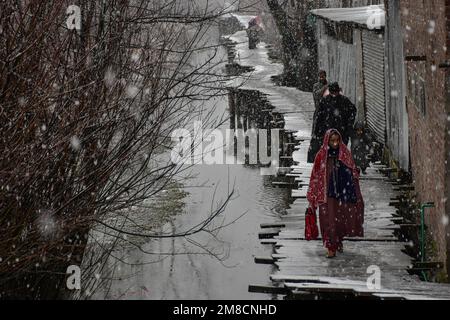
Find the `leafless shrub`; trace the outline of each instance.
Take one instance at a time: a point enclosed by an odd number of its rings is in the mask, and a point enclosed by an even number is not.
[[[181,234],[154,234],[138,225],[132,231],[123,228],[123,224],[109,224],[108,215],[117,214],[127,219],[126,210],[158,194],[180,170],[163,153],[170,148],[170,136],[174,128],[183,127],[202,112],[198,102],[223,93],[225,77],[217,73],[216,49],[208,47],[211,54],[201,61],[196,56],[208,46],[205,37],[215,18],[221,14],[221,10],[206,10],[194,1],[177,0],[151,1],[146,0],[78,1],[58,0],[45,2],[29,0],[17,1],[8,0],[0,2],[0,123],[2,134],[0,142],[0,293],[3,298],[35,298],[44,299],[61,297],[67,265],[81,265],[90,230],[99,225],[116,236],[125,233],[145,237],[179,237],[205,230],[213,218],[223,210],[226,201],[217,207],[204,222]],[[74,4],[81,8],[81,30],[68,30],[66,26],[66,8]]]

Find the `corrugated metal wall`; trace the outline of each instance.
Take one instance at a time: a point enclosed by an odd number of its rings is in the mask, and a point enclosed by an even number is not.
[[[362,43],[362,30],[358,29],[354,29],[353,33],[353,37],[356,53],[356,103],[355,105],[357,109],[357,121],[365,122],[365,104],[364,81],[363,66]]]
[[[322,20],[318,20],[318,37],[319,41],[318,50],[318,57],[319,69],[324,69],[328,74],[328,79],[330,82],[337,81],[343,89],[345,95],[356,105],[356,49],[355,45],[342,42],[325,34],[325,27]]]
[[[385,80],[384,57],[385,53],[384,44],[384,36],[375,32],[367,30],[363,30],[362,33],[363,55],[363,64],[366,116],[366,121],[370,129],[374,132],[378,142],[385,144],[386,140],[386,123],[385,100]]]
[[[403,43],[400,16],[399,1],[389,1],[388,12],[389,16],[386,20],[385,36],[386,40],[386,49],[385,53],[387,66],[385,71],[386,87],[386,97],[387,143],[392,155],[402,169],[408,171],[409,167],[409,140],[408,117],[405,98],[406,87],[405,76],[405,68],[403,58]]]

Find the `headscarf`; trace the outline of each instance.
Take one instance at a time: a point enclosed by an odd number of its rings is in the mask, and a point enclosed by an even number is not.
[[[348,168],[352,170],[353,179],[359,180],[359,173],[353,159],[351,152],[343,142],[342,137],[338,130],[334,129],[329,129],[326,133],[323,140],[323,144],[316,156],[311,175],[307,194],[307,198],[311,206],[314,210],[322,203],[326,203],[327,199],[328,182],[327,179],[327,161],[329,148],[329,140],[332,134],[336,133],[340,136],[340,140],[338,160]]]

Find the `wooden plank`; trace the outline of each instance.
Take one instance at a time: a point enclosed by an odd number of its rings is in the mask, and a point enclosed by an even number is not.
[[[276,260],[272,257],[255,257],[254,260],[255,263],[258,264],[274,264]]]
[[[301,283],[285,283],[285,286],[289,289],[306,290],[311,292],[320,293],[333,293],[340,294],[344,293],[353,294],[355,293],[354,289],[351,285],[337,284],[323,284],[317,283],[319,284]]]
[[[356,297],[373,297],[378,298],[382,300],[404,300],[408,299],[421,300],[427,300],[431,298],[428,296],[415,294],[407,291],[399,291],[387,289],[371,290],[363,285],[339,284],[309,284],[305,283],[296,285],[297,284],[286,283],[285,285],[291,290],[299,290],[303,291],[304,290],[318,294],[325,293],[343,294],[344,293],[352,295]]]
[[[302,175],[298,173],[294,173],[290,172],[292,173],[288,173],[284,176],[289,177],[299,177]]]
[[[270,231],[260,232],[258,235],[259,239],[268,239],[273,238],[273,237],[278,235],[280,231],[281,230],[274,230]]]
[[[334,284],[350,284],[356,286],[364,286],[366,282],[344,279],[340,279],[331,277],[321,276],[307,276],[287,275],[283,275],[277,274],[279,275],[271,275],[270,278],[272,281],[279,282],[302,283],[311,283]]]
[[[256,293],[275,294],[288,294],[289,292],[289,290],[287,288],[283,287],[278,287],[263,285],[249,285],[248,292],[252,293]]]
[[[273,181],[272,184],[273,186],[289,188],[295,188],[297,187],[297,183],[283,182]]]
[[[357,296],[369,296],[374,294],[387,295],[397,295],[406,298],[411,297],[411,292],[403,290],[399,290],[384,288],[379,289],[381,290],[371,290],[367,288],[365,282],[361,281],[356,281],[344,279],[339,279],[328,277],[308,277],[302,276],[280,275],[272,275],[271,280],[275,282],[299,283],[316,284],[328,284],[334,286],[340,286],[344,285],[351,288]],[[416,295],[416,297],[427,298],[423,296]]]
[[[301,198],[305,199],[307,195],[307,190],[303,189],[299,189],[301,190],[292,190],[292,192],[291,196],[294,198]]]
[[[361,180],[363,181],[367,181],[371,180],[374,181],[378,180],[382,181],[387,179],[383,177],[369,176],[360,176],[360,182]]]
[[[346,237],[345,236],[344,241],[353,242],[376,242],[374,243],[381,242],[394,242],[407,243],[395,237],[391,237],[369,238],[359,238],[361,237],[354,238],[350,238]],[[308,241],[303,237],[305,236],[299,236],[294,238],[290,237],[286,237],[278,235],[273,238],[270,243],[275,245],[281,240],[289,240],[304,241]],[[322,241],[322,237],[318,237],[316,240],[310,240],[313,241]],[[282,244],[278,245],[282,247]],[[300,242],[298,245],[301,246]]]
[[[379,172],[380,171],[382,173],[393,173],[398,171],[397,169],[393,168],[377,168]]]
[[[260,224],[260,226],[262,229],[273,228],[284,228],[286,227],[286,223],[280,223],[282,222],[278,223],[274,222],[275,223],[264,223]]]
[[[278,240],[274,239],[264,239],[263,241],[262,239],[260,243],[263,245],[272,245],[276,244]]]

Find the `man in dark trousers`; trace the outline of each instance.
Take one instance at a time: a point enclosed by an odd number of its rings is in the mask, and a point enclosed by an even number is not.
[[[341,89],[336,81],[333,83],[329,84],[328,89],[330,94],[320,100],[318,109],[316,111],[316,122],[313,133],[310,148],[308,152],[308,162],[314,162],[315,156],[319,150],[322,141],[326,131],[333,128],[338,130],[341,134],[343,142],[346,146],[352,133],[356,115],[356,108],[348,98],[341,94]]]

